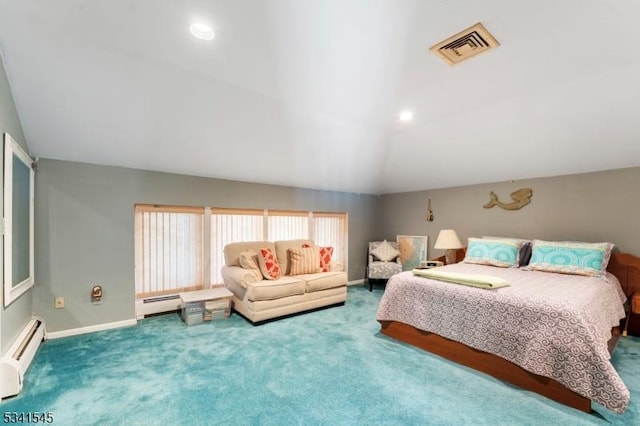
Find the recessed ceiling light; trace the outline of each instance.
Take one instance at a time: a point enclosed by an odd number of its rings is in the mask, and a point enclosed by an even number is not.
[[[399,115],[399,120],[403,122],[408,122],[413,120],[414,116],[414,115],[413,111],[407,110],[403,110]]]
[[[200,23],[192,23],[189,29],[192,35],[198,39],[207,40],[211,40],[216,36],[212,28],[204,24]]]

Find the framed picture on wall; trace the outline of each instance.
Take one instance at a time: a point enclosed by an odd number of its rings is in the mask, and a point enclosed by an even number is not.
[[[398,250],[400,253],[399,257],[402,264],[403,271],[408,271],[419,267],[421,262],[427,260],[428,236],[397,235],[397,240]]]

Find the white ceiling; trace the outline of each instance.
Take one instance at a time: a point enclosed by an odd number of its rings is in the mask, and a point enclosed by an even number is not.
[[[0,0],[0,45],[24,133],[33,156],[282,185],[373,194],[426,189],[636,166],[640,166],[640,0],[449,1],[445,0],[255,0],[184,1],[168,0]],[[452,68],[428,50],[430,46],[480,21],[502,45]],[[211,43],[192,38],[187,28],[194,20],[211,24],[217,36]],[[416,112],[413,123],[399,123],[396,115],[406,107]]]

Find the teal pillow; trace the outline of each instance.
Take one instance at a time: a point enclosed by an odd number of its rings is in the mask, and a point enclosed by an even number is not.
[[[527,265],[530,259],[531,255],[531,240],[519,238],[505,237],[483,236],[482,239],[490,239],[505,240],[514,242],[519,245],[518,260],[518,267],[522,267]]]
[[[601,243],[567,242],[554,242],[534,240],[532,247],[532,255],[527,269],[531,270],[601,277],[605,275],[613,244],[607,242]]]
[[[468,238],[468,246],[464,260],[465,263],[469,263],[487,265],[502,267],[517,267],[519,250],[521,245],[519,242],[504,239]]]

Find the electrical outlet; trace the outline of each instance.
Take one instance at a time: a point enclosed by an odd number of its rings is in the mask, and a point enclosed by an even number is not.
[[[64,307],[64,297],[55,297],[54,302],[54,308],[57,309],[63,309]]]

